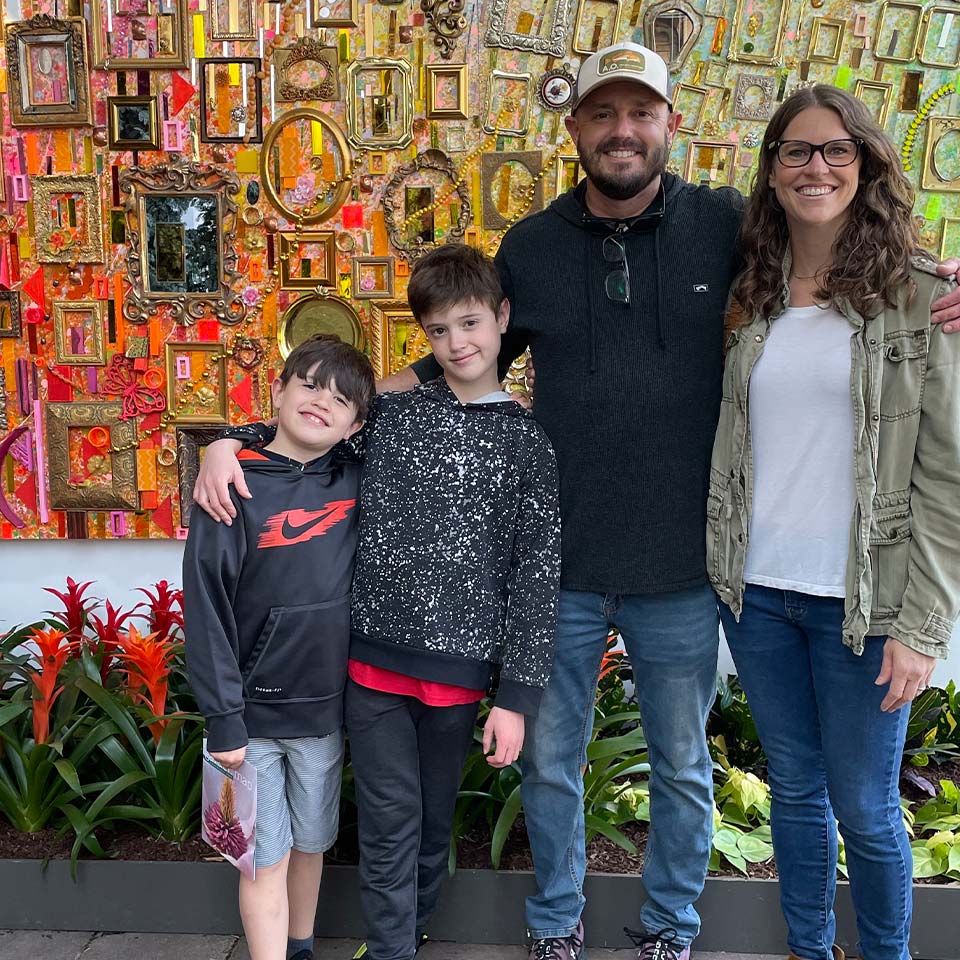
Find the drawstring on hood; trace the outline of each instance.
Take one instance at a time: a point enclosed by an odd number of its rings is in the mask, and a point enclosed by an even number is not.
[[[597,313],[594,303],[594,293],[598,285],[598,258],[591,248],[591,238],[619,234],[623,236],[625,264],[629,270],[626,236],[631,233],[654,232],[654,258],[655,312],[658,342],[662,350],[666,346],[664,312],[660,301],[662,285],[659,228],[664,215],[667,201],[682,190],[684,181],[665,173],[661,177],[660,190],[648,208],[639,215],[626,221],[595,217],[586,207],[586,182],[582,183],[553,202],[549,210],[583,230],[590,331],[590,372],[595,374],[597,367],[596,338]]]

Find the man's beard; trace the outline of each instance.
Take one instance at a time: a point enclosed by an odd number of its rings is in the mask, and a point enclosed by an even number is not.
[[[602,194],[610,199],[619,201],[631,199],[639,194],[657,178],[665,172],[669,148],[669,141],[665,135],[663,143],[651,150],[638,141],[620,138],[611,138],[603,142],[589,155],[577,148],[580,162],[589,180]],[[638,171],[626,171],[618,176],[606,174],[600,170],[601,157],[606,150],[628,149],[637,151],[646,162]]]

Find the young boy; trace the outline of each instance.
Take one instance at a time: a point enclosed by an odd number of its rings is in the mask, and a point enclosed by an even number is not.
[[[350,589],[357,541],[359,464],[345,461],[333,447],[359,429],[375,392],[373,373],[366,356],[335,338],[318,336],[293,349],[271,390],[278,417],[275,438],[260,450],[243,450],[241,466],[253,499],[236,499],[237,522],[230,526],[216,523],[200,510],[193,513],[183,564],[187,668],[206,725],[208,753],[225,767],[236,768],[246,759],[257,768],[255,881],[240,875],[240,910],[252,960],[312,960],[313,930],[324,853],[337,835],[343,739],[342,722],[349,636]]]
[[[407,297],[445,374],[409,392],[379,395],[367,432],[357,563],[353,589],[350,659],[345,711],[357,794],[361,898],[369,939],[358,955],[371,960],[411,960],[424,937],[446,870],[452,821],[462,767],[472,740],[477,707],[497,669],[499,688],[484,729],[483,747],[491,766],[504,767],[516,760],[522,747],[525,714],[534,715],[550,670],[559,568],[559,524],[556,467],[551,447],[537,423],[500,388],[496,362],[509,311],[492,260],[468,246],[444,245],[419,260],[411,273]],[[219,452],[208,451],[207,474],[197,485],[212,496],[233,470]]]

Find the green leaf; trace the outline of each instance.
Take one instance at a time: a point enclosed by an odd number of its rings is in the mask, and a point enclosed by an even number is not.
[[[585,825],[588,841],[592,834],[600,833],[630,854],[635,857],[638,852],[636,846],[614,826],[595,815],[585,815]]]
[[[509,834],[521,809],[522,801],[519,784],[507,798],[497,820],[492,834],[491,851],[491,861],[495,869],[499,869],[500,861],[504,845]]]
[[[921,841],[911,844],[914,865],[913,870],[913,878],[922,878],[939,876],[944,872],[945,864],[928,848]]]
[[[71,789],[77,794],[82,796],[84,792],[79,780],[77,772],[73,764],[68,760],[62,758],[55,761],[53,765],[62,778]]]
[[[772,844],[761,839],[752,834],[748,834],[739,838],[737,842],[737,847],[740,853],[747,862],[760,863],[765,862],[773,856],[774,852]]]
[[[86,677],[77,680],[77,686],[101,707],[114,721],[129,742],[130,746],[139,758],[142,769],[148,772],[150,776],[154,776],[155,772],[153,760],[144,743],[138,727],[127,708],[116,697]]]

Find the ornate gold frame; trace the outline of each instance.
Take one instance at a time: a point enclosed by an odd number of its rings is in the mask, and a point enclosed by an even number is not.
[[[199,472],[201,448],[220,438],[222,427],[178,426],[176,430],[176,439],[180,518],[180,527],[188,528],[194,503],[193,490]]]
[[[276,82],[276,99],[285,102],[305,100],[338,101],[341,97],[339,74],[339,51],[337,47],[324,45],[312,38],[302,37],[289,47],[278,48],[274,50],[272,61]],[[287,70],[292,66],[309,62],[320,63],[327,67],[327,74],[324,79],[310,87],[299,87],[286,78]]]
[[[110,150],[121,151],[160,151],[160,136],[158,102],[156,96],[108,96],[108,146]],[[119,108],[123,106],[133,106],[138,104],[147,106],[149,110],[149,139],[144,141],[121,139],[119,135]]]
[[[318,0],[308,0],[309,19],[311,27],[330,28],[355,28],[359,26],[359,0],[350,0],[350,15],[346,18],[323,18],[318,15]]]
[[[431,351],[422,329],[415,319],[406,301],[393,301],[378,301],[371,303],[371,334],[370,355],[374,371],[378,379],[397,372]],[[413,351],[399,357],[394,354],[393,348],[397,323],[403,321],[416,330],[412,338]]]
[[[747,0],[738,0],[730,34],[730,42],[727,58],[729,62],[771,65],[779,65],[782,60],[782,51],[785,32],[785,26],[790,0],[779,0],[780,3],[775,24],[771,52],[762,54],[751,51],[738,51],[736,47],[741,35],[754,13],[748,13]]]
[[[405,218],[402,188],[407,177],[422,170],[436,171],[450,180],[451,188],[448,199],[455,193],[460,205],[460,210],[457,224],[451,227],[444,238],[444,242],[462,242],[465,231],[471,219],[471,193],[468,185],[458,175],[457,170],[451,159],[437,150],[430,150],[397,167],[385,187],[382,196],[382,204],[389,240],[403,260],[414,260],[439,244],[427,243],[418,237],[408,241],[401,236],[400,230]]]
[[[694,162],[697,149],[706,148],[722,150],[730,155],[729,171],[726,179],[722,181],[710,181],[709,185],[712,187],[732,185],[735,175],[738,152],[738,145],[727,141],[690,140],[688,144],[688,148],[685,166],[684,179],[690,182],[700,183],[692,179],[694,171]]]
[[[758,121],[763,122],[769,119],[773,112],[775,104],[775,85],[776,81],[774,77],[760,74],[740,74],[737,78],[734,100],[733,116],[737,119]],[[757,88],[762,92],[763,98],[757,107],[748,107],[746,103],[746,93],[753,88]]]
[[[391,58],[365,58],[351,61],[346,70],[348,139],[351,144],[359,149],[400,149],[411,143],[413,138],[413,76],[411,63],[403,59]],[[399,127],[399,132],[392,129],[390,135],[365,137],[361,112],[363,105],[357,89],[359,77],[363,74],[376,71],[392,71],[399,74],[399,91],[393,91],[398,101],[400,114],[392,127]]]
[[[151,58],[108,58],[105,42],[105,26],[102,9],[106,3],[114,3],[116,0],[91,0],[90,4],[92,23],[94,67],[115,71],[134,70],[175,70],[187,67],[192,53],[188,39],[188,0],[164,0],[163,6],[174,12],[154,13],[158,20],[162,17],[170,19],[172,25],[168,32],[174,46],[169,53],[158,50]],[[153,0],[147,0],[148,8],[161,6]]]
[[[885,0],[881,7],[876,29],[874,33],[874,48],[872,52],[875,60],[883,62],[902,63],[909,63],[915,59],[917,42],[923,20],[923,7],[920,3],[910,2],[906,0]],[[906,45],[907,53],[903,56],[887,55],[881,52],[880,42],[886,17],[889,10],[894,8],[899,9],[915,10],[917,14],[916,25]]]
[[[840,58],[846,29],[846,21],[827,17],[817,17],[813,19],[808,46],[806,59],[810,61],[834,64],[838,63]],[[836,31],[832,49],[829,53],[816,53],[822,34],[829,30]]]
[[[425,113],[427,118],[434,119],[468,119],[468,67],[466,63],[459,64],[425,64],[426,109]],[[437,107],[436,94],[438,79],[445,76],[454,76],[457,80],[457,107]]]
[[[41,13],[28,20],[7,23],[5,27],[7,75],[11,125],[18,127],[46,127],[87,126],[93,123],[86,47],[86,26],[83,17],[54,18]],[[75,82],[75,99],[72,104],[49,104],[53,109],[43,109],[44,103],[34,103],[31,96],[32,80],[26,55],[27,47],[38,40],[55,38],[61,41],[68,60],[66,67]],[[28,99],[24,101],[24,92],[28,93]]]
[[[517,73],[494,70],[489,73],[483,127],[484,132],[508,136],[526,136],[529,129],[531,106],[531,98],[530,89],[532,77],[530,73]],[[496,107],[497,100],[494,91],[497,80],[519,80],[524,82],[525,94],[525,105],[521,120],[522,126],[518,128],[495,127],[488,124],[489,119],[492,114],[495,123],[498,115]]]
[[[45,403],[46,440],[48,455],[50,505],[53,509],[87,511],[137,510],[139,506],[136,471],[137,431],[135,419],[121,420],[122,406],[120,401],[84,402],[49,402]],[[70,484],[69,434],[70,428],[103,426],[109,430],[110,441],[107,453],[110,459],[111,486],[78,487]]]
[[[0,328],[0,338],[19,339],[21,332],[20,297],[18,291],[12,290],[0,290],[0,303],[7,303],[10,316],[10,328]],[[3,412],[3,405],[0,401],[0,412]]]
[[[575,154],[558,154],[555,159],[557,170],[556,172],[554,194],[555,198],[561,196],[565,191],[563,188],[563,169],[567,163],[574,163],[577,165],[578,183],[584,178],[585,174],[581,167],[579,155]]]
[[[30,177],[34,215],[34,228],[37,249],[36,260],[42,263],[63,263],[75,260],[79,263],[104,263],[104,250],[101,213],[100,178],[94,175],[52,175]],[[51,203],[55,195],[70,192],[83,193],[86,229],[77,254],[52,250],[46,242],[55,228],[52,220]]]
[[[249,11],[249,21],[251,25],[251,30],[247,32],[240,30],[231,30],[221,31],[218,27],[219,22],[218,9],[225,0],[208,0],[208,20],[211,40],[220,41],[228,41],[232,40],[245,41],[252,41],[258,38],[258,12],[259,4],[254,0],[242,0],[246,5]],[[105,0],[106,3],[112,0]]]
[[[680,111],[682,121],[677,131],[692,134],[697,134],[704,119],[710,95],[710,90],[704,87],[683,83],[674,84],[672,107],[675,112]],[[681,109],[680,99],[683,92],[694,94],[700,97],[699,105],[695,114],[691,120]]]
[[[878,91],[884,94],[879,113],[874,115],[879,127],[885,127],[893,97],[893,84],[889,82],[874,81],[858,78],[855,83],[854,96],[863,101],[867,105],[861,94],[866,91]]]
[[[232,198],[240,192],[240,178],[229,169],[179,159],[147,168],[138,166],[125,169],[120,174],[119,183],[126,224],[126,272],[130,286],[123,304],[123,316],[130,322],[143,323],[156,315],[161,302],[169,307],[175,322],[189,325],[211,312],[223,324],[237,324],[244,318],[247,308],[232,285],[242,276],[236,268],[238,256],[234,248],[239,204]],[[177,293],[147,290],[148,260],[146,229],[145,198],[151,195],[210,196],[216,197],[221,244],[219,252],[219,295],[203,292]]]
[[[486,46],[517,50],[563,58],[566,50],[567,24],[573,0],[553,0],[552,20],[546,8],[552,0],[546,0],[542,3],[536,30],[526,33],[511,32],[506,29],[505,19],[510,0],[491,0],[487,10],[488,24],[485,40]],[[543,29],[548,21],[549,29]]]
[[[589,55],[597,51],[592,48],[578,46],[578,42],[587,0],[578,0],[577,10],[571,38],[571,47],[573,51],[582,55]],[[615,6],[616,10],[610,39],[608,44],[601,41],[599,49],[615,42],[618,35],[622,11],[622,0],[592,0],[592,2]]]
[[[943,137],[952,132],[960,133],[960,116],[932,116],[927,121],[927,134],[924,147],[921,182],[921,188],[933,191],[955,193],[960,192],[960,176],[950,180],[945,179],[936,168],[936,148]]]
[[[677,10],[689,17],[694,24],[694,29],[691,35],[682,46],[676,59],[671,61],[667,64],[669,72],[676,72],[681,69],[690,53],[696,45],[702,31],[704,16],[685,0],[662,0],[647,7],[643,14],[643,26],[644,44],[649,48],[655,50],[655,38],[654,31],[656,18],[672,10]]]
[[[283,113],[282,118],[271,125],[264,139],[259,158],[261,182],[270,203],[289,221],[294,222],[301,216],[305,224],[321,222],[334,216],[350,194],[352,178],[352,159],[346,137],[337,123],[327,114],[311,108],[300,108]],[[281,201],[272,177],[270,157],[273,146],[287,124],[301,120],[308,120],[320,123],[326,133],[332,136],[339,150],[344,168],[330,203],[326,205],[318,205],[315,211],[308,215],[290,208]]]
[[[958,48],[957,55],[953,62],[947,62],[924,59],[923,55],[931,28],[934,14],[940,13],[956,16],[960,15],[960,11],[955,7],[948,7],[939,5],[927,8],[924,12],[922,20],[922,28],[917,43],[917,58],[922,65],[936,68],[953,70],[960,67],[960,48]]]
[[[102,365],[106,363],[104,330],[104,301],[92,300],[58,300],[53,303],[53,320],[55,340],[55,356],[57,364],[68,365]],[[68,348],[66,325],[68,313],[87,313],[93,314],[93,352],[89,354],[72,354]]]
[[[490,187],[499,170],[506,162],[517,162],[525,168],[536,183],[530,204],[521,217],[542,210],[544,205],[543,177],[540,175],[543,162],[541,150],[504,152],[482,153],[480,157],[481,215],[484,230],[498,230],[506,228],[510,221],[498,209],[490,196]]]
[[[391,257],[358,256],[352,258],[351,271],[351,280],[352,298],[358,300],[390,299],[395,296],[395,273],[394,269],[395,259]],[[387,284],[385,288],[371,291],[363,290],[360,285],[360,279],[359,268],[366,266],[376,266],[382,264],[386,269]]]
[[[187,342],[173,342],[168,341],[165,345],[166,398],[169,421],[176,424],[228,424],[228,385],[226,371],[226,357],[224,345],[219,342],[191,341]],[[196,373],[192,371],[190,380],[178,380],[176,376],[176,356],[185,353],[205,353],[213,355],[217,377],[216,417],[205,414],[180,414],[179,410],[177,384],[192,384],[197,377]],[[205,372],[199,376],[203,382],[210,379]]]
[[[296,232],[292,231],[279,231],[280,288],[284,290],[314,290],[319,287],[337,287],[336,249],[335,245],[336,235],[334,230]],[[324,247],[325,272],[322,278],[307,278],[291,276],[289,262],[291,253],[296,251],[299,245],[305,243],[322,243]]]

